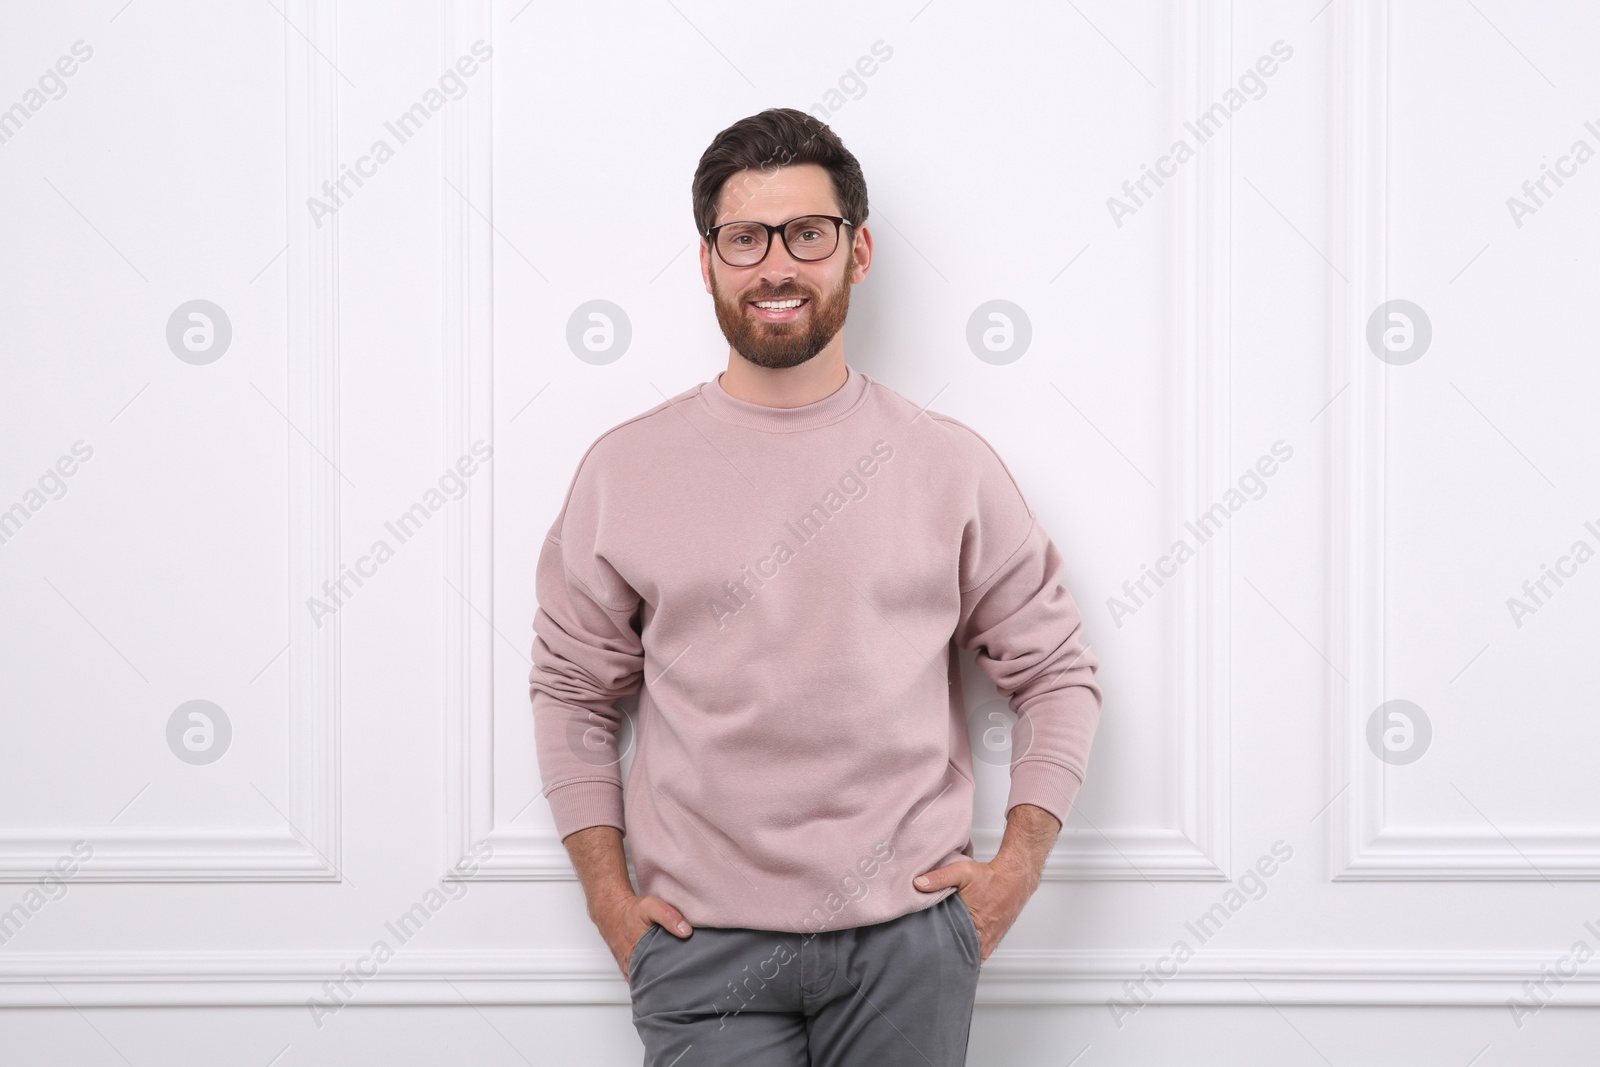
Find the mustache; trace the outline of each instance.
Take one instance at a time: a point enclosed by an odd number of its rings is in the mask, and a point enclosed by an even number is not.
[[[776,291],[772,292],[752,293],[746,297],[746,301],[797,299],[810,299],[811,295],[807,292],[795,291]]]

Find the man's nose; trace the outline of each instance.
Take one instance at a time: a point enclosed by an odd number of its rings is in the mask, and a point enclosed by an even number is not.
[[[761,280],[775,287],[783,282],[792,280],[798,275],[799,269],[797,263],[780,241],[769,250],[767,257],[758,267],[758,274]]]

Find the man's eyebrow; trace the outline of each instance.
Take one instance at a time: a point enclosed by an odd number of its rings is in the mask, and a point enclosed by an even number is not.
[[[783,221],[792,221],[795,219],[817,215],[822,215],[826,216],[831,215],[831,212],[817,210],[819,211],[804,211]],[[743,218],[728,219],[724,222],[714,222],[712,226],[744,221],[757,222],[762,220]]]

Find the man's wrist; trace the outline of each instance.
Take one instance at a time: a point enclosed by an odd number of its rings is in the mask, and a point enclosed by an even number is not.
[[[1004,875],[1022,882],[1036,888],[1041,880],[1044,861],[1014,850],[1010,852],[1000,851],[990,865]]]
[[[635,895],[627,867],[622,831],[617,827],[601,824],[576,831],[563,838],[585,892],[587,910],[591,919],[596,921]]]
[[[630,888],[616,888],[602,893],[596,894],[596,898],[590,901],[588,909],[591,920],[597,920],[607,915],[633,899],[635,895]]]
[[[1007,814],[1007,827],[1000,847],[992,865],[1013,876],[1021,879],[1036,887],[1042,876],[1043,868],[1061,828],[1061,822],[1047,810],[1032,804],[1022,803],[1012,808]]]

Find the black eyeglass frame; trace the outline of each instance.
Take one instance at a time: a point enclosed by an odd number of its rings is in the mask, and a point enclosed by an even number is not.
[[[754,220],[734,220],[710,228],[703,235],[725,264],[731,267],[753,267],[763,262],[773,246],[772,236],[776,234],[790,256],[799,262],[823,262],[836,253],[843,233],[837,234],[835,246],[828,255],[813,259],[804,259],[794,254],[788,243],[785,231],[788,225],[801,219],[810,218],[828,219],[840,227],[849,226],[854,230],[856,225],[843,217],[812,212],[796,216],[781,224],[768,224]],[[763,226],[767,231],[766,246],[760,259],[748,264],[730,264],[721,250],[717,236],[719,231],[727,226],[736,224]]]

